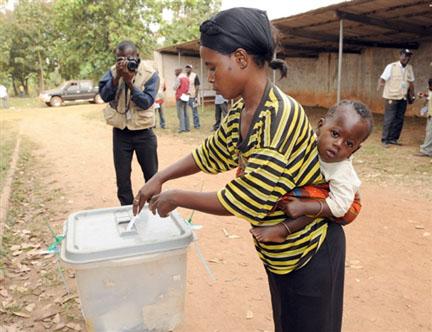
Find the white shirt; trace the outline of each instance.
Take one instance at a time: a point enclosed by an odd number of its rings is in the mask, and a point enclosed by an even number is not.
[[[2,85],[0,85],[0,98],[4,98],[8,96],[6,87]]]
[[[388,81],[391,77],[391,69],[392,63],[386,66],[381,76],[380,76],[383,80]],[[398,62],[402,72],[403,75],[405,71],[407,67],[408,66],[403,67],[399,60],[399,62]],[[408,80],[411,82],[414,82],[414,74],[412,74],[412,81]]]
[[[361,182],[354,169],[352,163],[352,158],[339,162],[329,163],[325,162],[320,159],[321,170],[326,180],[329,184],[330,192],[328,197],[326,200],[332,214],[335,218],[343,217],[352,205],[356,192],[360,189]]]

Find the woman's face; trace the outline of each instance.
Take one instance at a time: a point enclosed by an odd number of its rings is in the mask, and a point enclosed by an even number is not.
[[[234,99],[238,97],[242,94],[245,80],[244,81],[246,71],[241,69],[238,60],[234,54],[229,55],[225,55],[211,49],[204,47],[200,47],[200,54],[208,70],[208,82],[212,84],[217,94],[221,94],[225,99]]]

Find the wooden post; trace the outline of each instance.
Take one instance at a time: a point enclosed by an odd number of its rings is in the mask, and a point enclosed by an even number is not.
[[[343,21],[342,19],[338,22],[340,23],[339,40],[339,44],[338,63],[337,82],[337,103],[339,103],[341,95],[341,82],[342,66],[343,46]]]

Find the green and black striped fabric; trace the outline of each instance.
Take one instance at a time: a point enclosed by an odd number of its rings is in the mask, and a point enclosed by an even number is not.
[[[235,216],[246,220],[256,227],[263,227],[280,223],[287,218],[282,211],[272,211],[279,198],[296,187],[312,184],[322,183],[324,180],[320,172],[315,135],[301,105],[292,98],[286,95],[276,86],[268,83],[265,93],[252,122],[251,128],[243,140],[240,134],[240,117],[244,104],[242,100],[238,101],[229,112],[218,130],[204,141],[193,153],[194,160],[201,170],[208,173],[217,173],[239,168],[238,175],[218,192],[218,198],[222,205]],[[261,259],[269,270],[278,274],[285,274],[305,265],[318,249],[325,238],[327,223],[319,217],[304,229],[289,236],[284,243],[261,243],[255,240],[255,246]]]

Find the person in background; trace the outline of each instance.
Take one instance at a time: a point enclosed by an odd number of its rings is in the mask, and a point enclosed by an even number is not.
[[[401,49],[399,61],[394,62],[387,65],[378,82],[377,90],[384,86],[383,97],[385,101],[384,112],[384,119],[382,136],[381,141],[384,147],[388,147],[389,144],[396,145],[401,145],[398,141],[403,127],[404,117],[408,101],[406,100],[414,97],[414,75],[412,66],[408,64],[413,53],[408,49]]]
[[[198,111],[198,96],[200,84],[200,81],[197,74],[191,70],[193,69],[193,68],[191,64],[187,64],[185,67],[186,76],[188,77],[189,81],[189,90],[188,92],[190,97],[188,103],[188,104],[192,110],[193,122],[194,128],[199,130],[200,126],[200,121]]]
[[[18,96],[21,97],[25,97],[25,90],[23,85],[20,85],[18,88]]]
[[[426,105],[422,109],[421,114],[427,118],[426,129],[426,133],[425,137],[424,142],[420,147],[420,151],[415,156],[428,157],[432,157],[432,77],[428,81],[428,91],[424,93],[419,93],[419,98],[426,98]]]
[[[161,130],[166,128],[166,120],[163,107],[165,91],[166,91],[166,85],[164,79],[160,76],[160,81],[159,90],[157,94],[154,106],[155,110],[159,115],[159,122]]]
[[[216,94],[215,99],[215,122],[213,126],[212,131],[214,131],[218,129],[220,125],[222,119],[227,115],[228,109],[228,100],[225,99],[222,95],[218,94]]]
[[[2,104],[2,108],[7,109],[9,107],[8,104],[8,97],[7,88],[5,86],[0,84],[0,99]]]
[[[186,75],[183,74],[181,68],[177,68],[175,71],[176,80],[173,88],[175,91],[176,104],[177,114],[179,121],[179,128],[178,133],[190,132],[190,127],[189,118],[187,110],[187,104],[190,97],[188,94],[189,88],[189,80]]]
[[[106,122],[113,127],[113,150],[117,187],[117,195],[121,205],[132,205],[133,197],[131,178],[131,168],[133,153],[135,152],[146,182],[158,171],[157,138],[152,129],[155,123],[155,113],[152,108],[159,86],[159,77],[156,71],[140,60],[138,50],[135,44],[130,41],[123,41],[115,48],[116,62],[104,75],[99,82],[100,97],[105,101],[109,103],[103,111]]]

